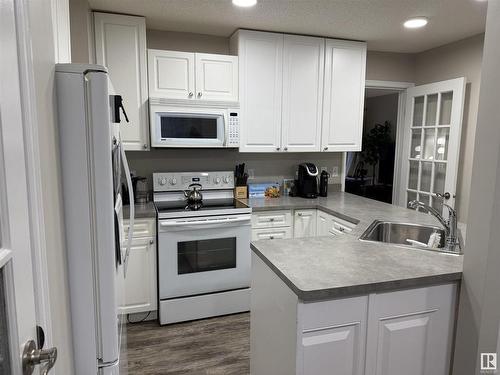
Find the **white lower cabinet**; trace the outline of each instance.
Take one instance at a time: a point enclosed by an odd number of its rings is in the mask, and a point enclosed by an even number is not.
[[[128,314],[153,311],[157,310],[156,246],[155,219],[136,219],[134,225],[134,231],[125,280],[125,289],[124,302],[120,310],[122,314]],[[129,225],[125,221],[124,226],[126,232]]]
[[[366,362],[366,375],[399,375],[403,373],[407,375],[434,374],[449,374],[451,353],[455,318],[457,288],[456,284],[446,284],[444,285],[379,294],[375,295],[370,301],[368,321]]]
[[[302,330],[299,334],[297,353],[297,374],[304,375],[331,375],[334,368],[335,375],[362,375],[364,371],[364,365],[368,296],[346,298],[346,299],[309,304],[300,304],[298,313],[302,318]]]
[[[304,210],[295,210],[294,217],[294,238],[309,237],[314,237],[316,234],[316,209],[306,209]]]
[[[332,236],[341,235],[346,233],[350,233],[356,225],[350,222],[327,213],[317,209],[316,228],[316,236]]]
[[[457,302],[457,283],[452,283],[344,298],[326,301],[305,303],[256,255],[252,254],[251,353],[251,375],[333,375],[449,375]]]

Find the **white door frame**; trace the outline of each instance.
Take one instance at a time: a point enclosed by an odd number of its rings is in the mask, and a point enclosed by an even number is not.
[[[410,82],[375,80],[365,80],[365,89],[373,89],[393,91],[398,91],[398,111],[396,127],[397,131],[396,136],[395,163],[394,165],[393,184],[392,201],[395,205],[399,200],[399,179],[398,177],[401,170],[401,162],[402,150],[404,138],[404,134],[401,130],[401,126],[404,125],[406,98],[406,90],[411,87],[415,87],[415,84]],[[341,180],[342,178],[342,191],[345,191],[345,180],[347,172],[346,169],[347,155],[344,151],[342,158],[342,162],[343,166]]]
[[[18,52],[18,69],[22,115],[21,129],[22,128],[25,163],[22,167],[26,169],[27,183],[28,209],[30,233],[28,233],[31,246],[31,250],[35,299],[35,311],[37,324],[43,327],[45,335],[45,347],[53,346],[52,321],[51,317],[47,260],[43,203],[42,198],[41,160],[39,146],[39,125],[37,119],[34,72],[28,11],[28,2],[10,0],[13,7],[16,27],[16,37]]]

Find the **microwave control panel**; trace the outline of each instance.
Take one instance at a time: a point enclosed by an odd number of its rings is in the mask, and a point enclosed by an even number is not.
[[[233,110],[229,110],[228,123],[228,128],[227,147],[240,147],[240,130],[239,113]]]

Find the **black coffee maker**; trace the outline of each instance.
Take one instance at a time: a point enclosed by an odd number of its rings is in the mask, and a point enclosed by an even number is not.
[[[317,198],[318,192],[318,168],[312,163],[303,163],[299,165],[298,169],[297,192],[298,196],[305,198]]]

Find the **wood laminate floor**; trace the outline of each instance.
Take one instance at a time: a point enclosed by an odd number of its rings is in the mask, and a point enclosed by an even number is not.
[[[151,375],[155,374],[182,375],[249,375],[249,354],[250,350],[249,335],[249,313],[238,314],[164,326],[159,326],[156,321],[131,324],[127,325],[127,337],[128,375]]]

